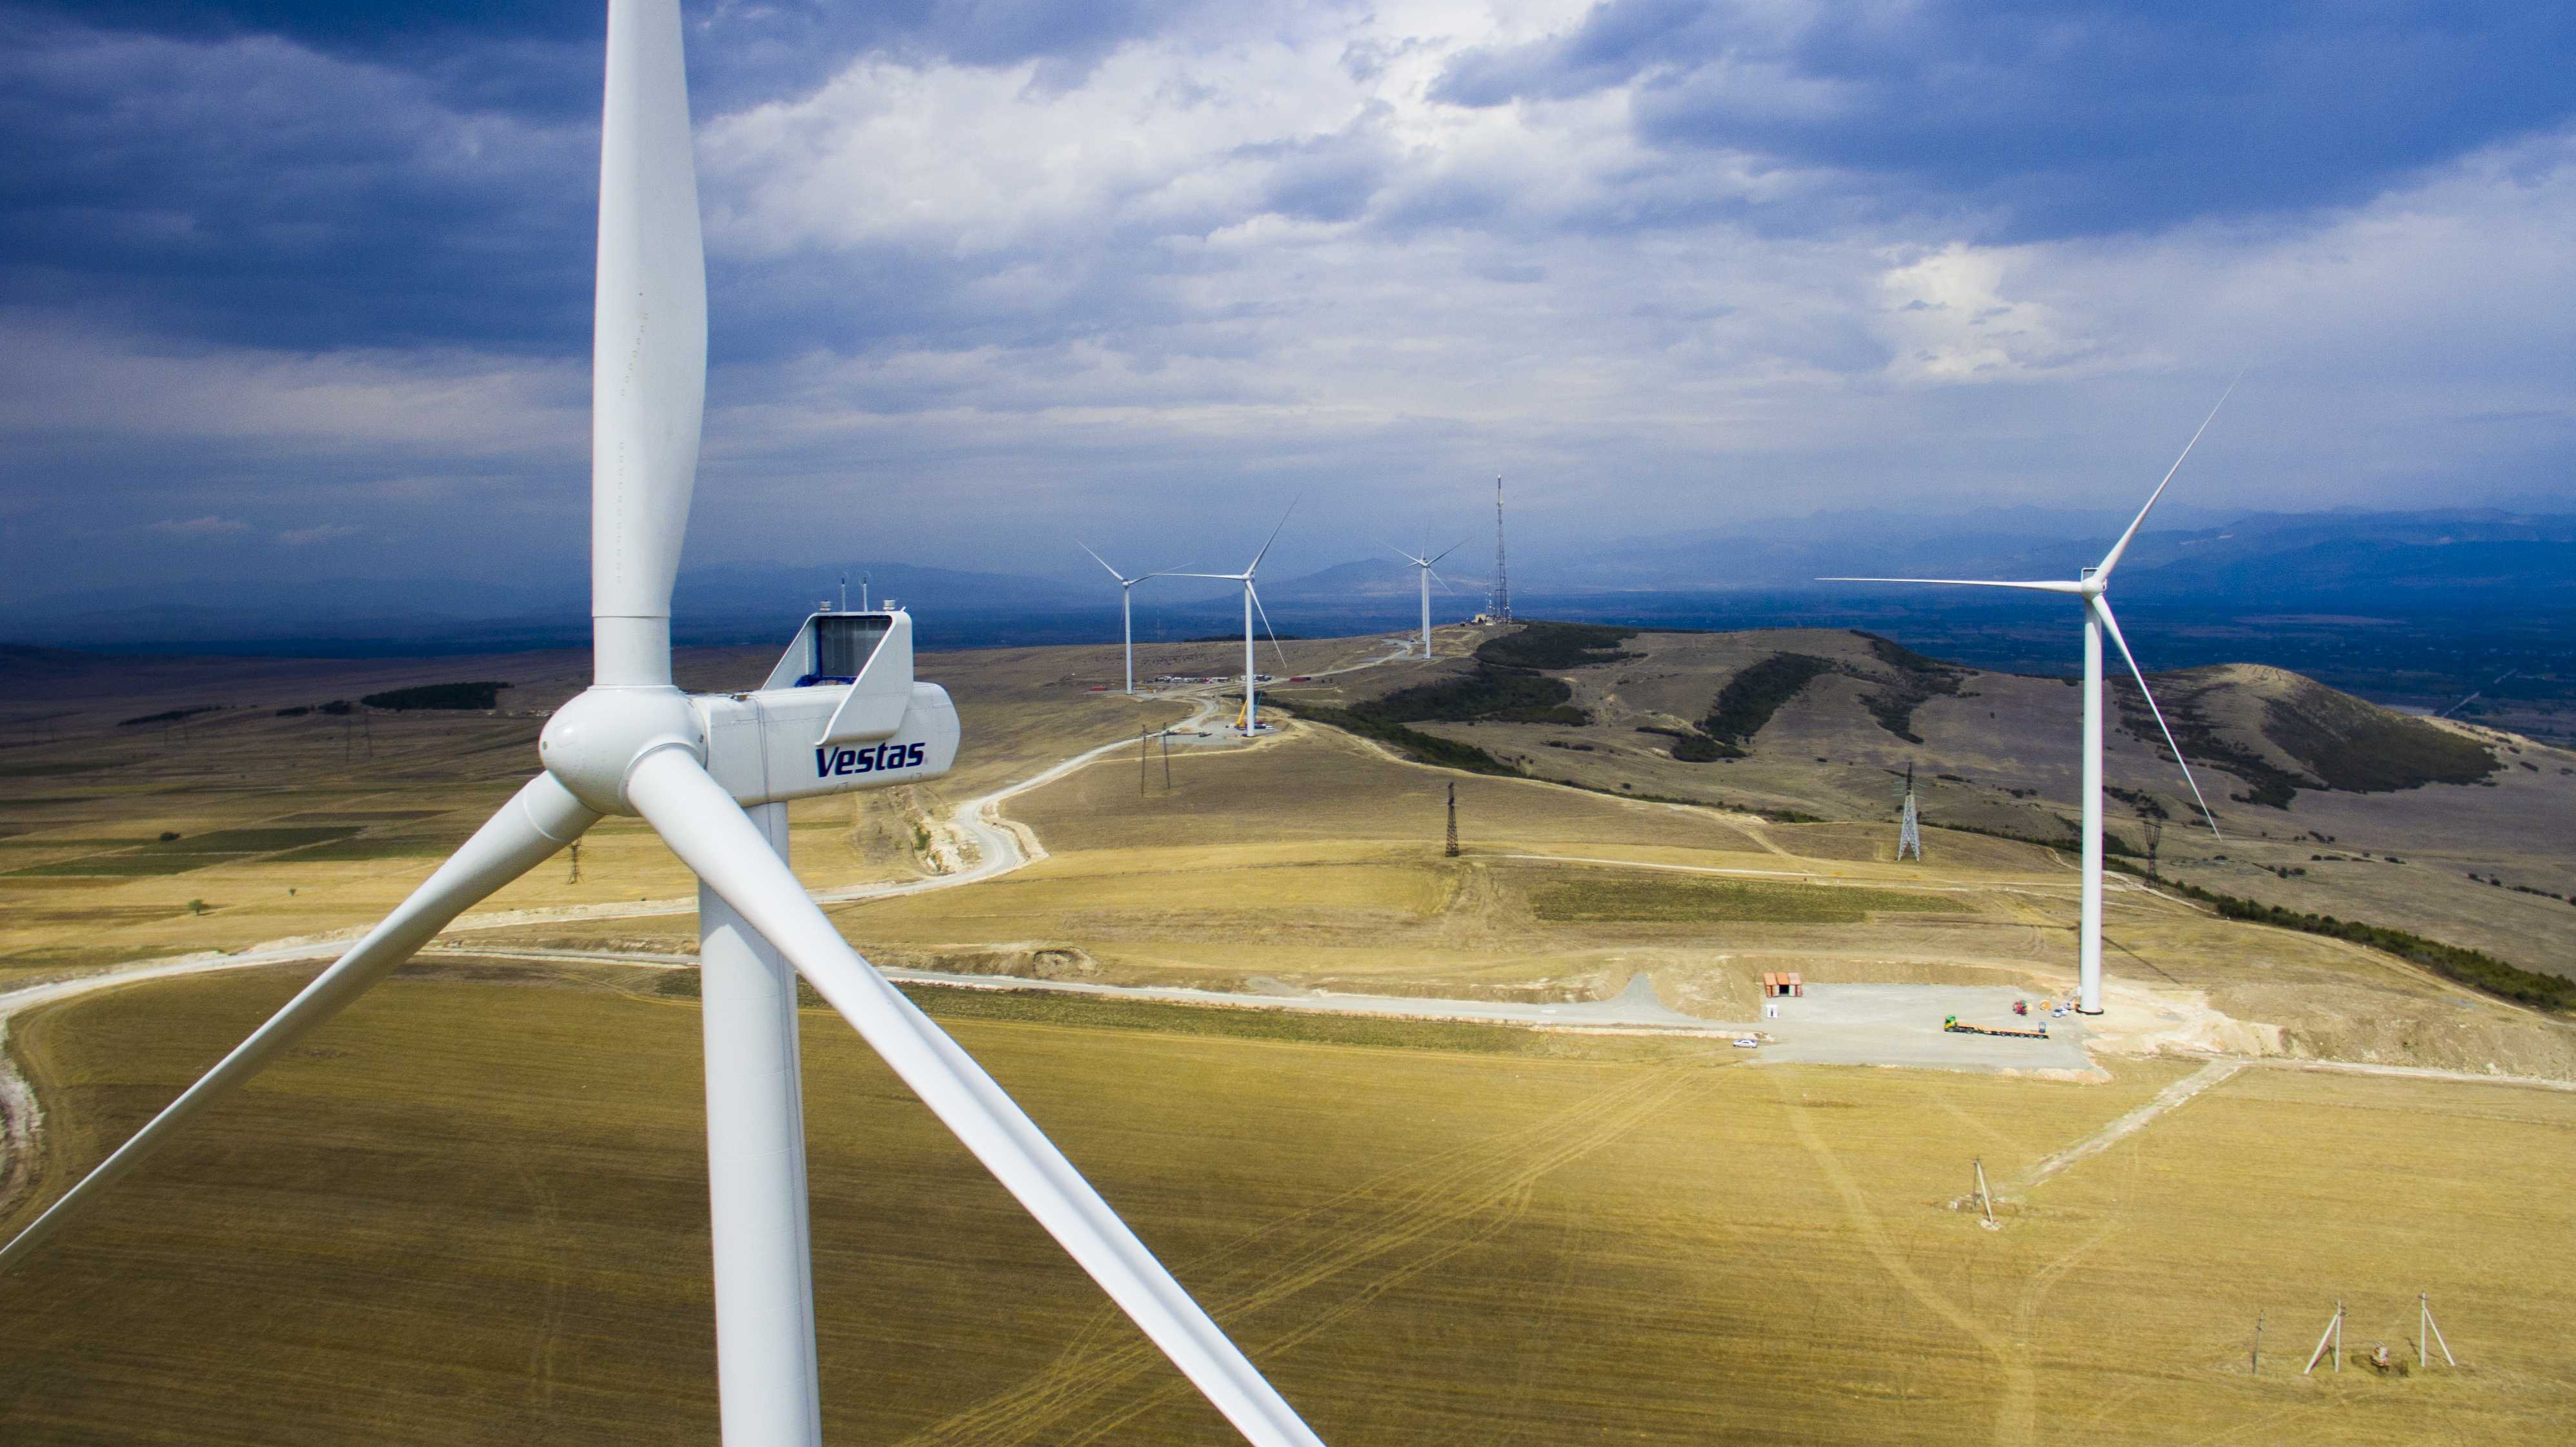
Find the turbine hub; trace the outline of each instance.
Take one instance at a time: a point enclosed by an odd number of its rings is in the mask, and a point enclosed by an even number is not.
[[[684,749],[703,764],[706,757],[706,741],[701,717],[684,694],[673,687],[593,687],[557,709],[540,735],[540,754],[544,768],[584,805],[602,814],[630,815],[636,812],[626,801],[625,786],[632,769],[645,755],[670,746]]]

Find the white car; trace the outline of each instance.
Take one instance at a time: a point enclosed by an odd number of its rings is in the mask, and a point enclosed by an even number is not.
[[[1747,1036],[1737,1038],[1731,1043],[1738,1048],[1757,1048],[1761,1043],[1756,1037]]]

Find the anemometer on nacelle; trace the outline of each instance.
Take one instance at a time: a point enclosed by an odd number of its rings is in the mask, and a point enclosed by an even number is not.
[[[953,764],[960,736],[955,710],[943,687],[915,681],[911,615],[900,608],[852,612],[826,611],[811,614],[765,681],[754,692],[692,697],[705,725],[707,771],[744,806],[923,781],[945,774]]]

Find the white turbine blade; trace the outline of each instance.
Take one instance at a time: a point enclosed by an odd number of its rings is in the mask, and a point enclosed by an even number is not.
[[[598,816],[577,802],[551,775],[540,775],[526,786],[384,920],[0,1250],[0,1271],[26,1256],[88,1202],[113,1186],[190,1118],[246,1080],[391,972],[462,912],[516,879],[580,835]]]
[[[597,248],[593,392],[593,600],[597,681],[605,685],[668,685],[668,618],[699,452],[706,360],[705,278],[677,0],[613,0],[609,14]]]
[[[1142,579],[1129,579],[1122,575],[1085,544],[1076,538],[1077,545],[1097,562],[1116,580],[1123,586]]]
[[[1242,574],[1212,574],[1197,572],[1175,572],[1166,576],[1202,578],[1241,582],[1245,581],[1248,575]]]
[[[1275,543],[1277,537],[1300,499],[1293,499],[1288,509],[1284,510],[1280,521],[1246,570],[1246,576],[1254,574],[1270,547]]]
[[[1282,648],[1272,627],[1253,583],[1247,578],[1246,589],[1259,615],[1263,629],[1269,634],[1276,655],[1281,665],[1283,676],[1288,672],[1288,665]]]
[[[2097,580],[2107,580],[2155,504],[2208,426],[2212,422],[2243,375],[2241,371],[2223,392],[2221,397],[2151,495],[2146,504],[2095,569],[2094,575]]]
[[[1466,540],[1461,540],[1461,542],[1454,544],[1449,548],[1442,550],[1439,554],[1434,554],[1423,560],[1425,566],[1430,566],[1465,545]]]
[[[2125,640],[2108,605],[2107,599],[2096,597],[2088,601],[2129,667],[2174,757],[2203,812],[2205,821],[2215,837],[2222,837],[2211,811],[2145,680],[2143,672]]]
[[[1456,591],[1444,577],[1437,573],[1436,569],[1427,569],[1432,579],[1438,583],[1446,593],[1455,595]]]
[[[2036,591],[2065,594],[2080,594],[2083,590],[2077,582],[1964,580],[1939,578],[1838,577],[1827,577],[1815,581],[1912,584],[1955,586],[1972,586]]]
[[[628,780],[628,797],[680,858],[777,948],[1248,1440],[1262,1447],[1322,1447],[1316,1436],[1037,1127],[967,1054],[848,945],[734,801],[686,752],[664,748],[637,762]]]
[[[1411,565],[1427,567],[1432,560],[1428,558],[1414,554],[1392,544],[1383,544],[1396,552]]]

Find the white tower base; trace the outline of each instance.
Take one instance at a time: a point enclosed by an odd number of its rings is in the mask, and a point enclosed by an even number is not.
[[[722,1440],[731,1447],[821,1447],[819,1396],[811,1275],[795,972],[770,943],[702,883],[700,891],[702,1003]],[[774,802],[745,810],[782,860],[789,854],[787,806]]]

